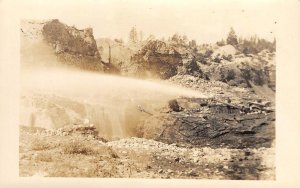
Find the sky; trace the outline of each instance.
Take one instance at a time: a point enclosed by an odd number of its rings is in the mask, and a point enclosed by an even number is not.
[[[27,2],[21,5],[24,11],[21,14],[21,18],[28,19],[51,19],[58,18],[60,21],[69,25],[73,25],[80,29],[88,27],[93,27],[95,38],[105,37],[116,38],[122,38],[126,41],[128,38],[130,29],[135,26],[138,31],[142,31],[145,39],[151,34],[159,38],[165,37],[166,39],[176,33],[187,35],[188,39],[194,39],[199,43],[208,43],[218,41],[226,37],[231,26],[236,31],[237,35],[244,37],[249,37],[256,34],[258,36],[272,41],[276,35],[276,26],[277,20],[276,13],[280,5],[280,1],[272,0],[254,0],[250,1],[242,0],[212,0],[208,1],[194,0],[167,0],[163,1],[155,0],[113,0],[109,0],[61,1],[46,1],[36,0]]]

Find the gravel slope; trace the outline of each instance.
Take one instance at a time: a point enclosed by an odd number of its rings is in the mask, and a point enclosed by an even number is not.
[[[175,144],[166,144],[152,140],[132,137],[108,142],[96,136],[91,131],[81,132],[74,132],[67,134],[63,134],[59,131],[51,131],[39,128],[20,127],[20,176],[73,177],[116,177],[126,178],[130,177],[139,178],[157,178],[212,179],[247,179],[251,180],[264,179],[275,179],[274,152],[274,147],[270,148],[246,149],[237,149],[221,148],[213,149],[209,147],[204,147],[196,148],[179,146]]]

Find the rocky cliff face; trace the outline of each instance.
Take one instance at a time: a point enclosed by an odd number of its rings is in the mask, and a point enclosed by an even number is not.
[[[47,64],[46,66],[50,66],[56,64],[57,66],[62,65],[70,66],[80,68],[85,70],[98,71],[104,71],[106,67],[102,64],[101,57],[98,51],[92,28],[80,30],[62,23],[59,20],[55,19],[54,20],[40,21],[22,21],[21,26],[21,43],[25,44],[21,46],[21,52],[23,52],[27,55],[24,55],[25,58],[21,60],[23,64],[32,64],[34,61],[34,65]],[[51,56],[51,62],[48,62],[47,56],[52,55]],[[33,51],[37,51],[38,48],[38,52],[31,55],[30,52]],[[32,56],[30,62],[26,61]],[[41,51],[41,45],[45,50]],[[35,59],[40,56],[43,56],[37,59]]]
[[[137,65],[137,73],[140,75],[138,76],[147,77],[149,76],[158,77],[162,79],[167,79],[175,75],[179,72],[178,67],[183,66],[186,59],[186,54],[177,49],[173,46],[165,42],[157,40],[151,40],[137,53],[132,57],[132,61]]]
[[[188,45],[173,43],[169,41],[150,40],[148,41],[144,41],[140,46],[140,50],[136,51],[131,50],[130,53],[126,53],[126,57],[114,55],[112,59],[116,62],[115,66],[119,69],[120,73],[128,76],[157,78],[164,79],[168,79],[177,75],[188,75],[207,80],[220,81],[233,86],[245,87],[260,86],[266,85],[275,91],[275,52],[263,51],[257,54],[244,54],[234,47],[230,45],[222,46],[211,46],[202,48],[198,47],[193,47]],[[130,50],[130,47],[126,48],[123,44],[122,49]],[[120,47],[113,52],[120,54],[118,51]]]
[[[165,41],[152,39],[143,41],[134,46],[127,45],[120,41],[108,39],[100,39],[96,42],[94,38],[92,28],[80,30],[62,23],[58,19],[53,20],[39,21],[26,21],[21,23],[21,60],[22,64],[30,64],[47,66],[52,65],[65,65],[80,68],[85,70],[113,72],[128,76],[167,79],[177,75],[189,75],[207,80],[221,81],[233,86],[247,87],[267,85],[275,92],[275,53],[264,50],[256,54],[244,54],[235,47],[231,45],[220,46],[214,45],[198,46],[185,43],[179,43],[172,41]],[[109,55],[109,46],[112,46],[111,53],[111,64],[108,63]]]
[[[181,45],[155,40],[151,40],[142,47],[141,50],[132,55],[131,62],[127,64],[127,69],[131,70],[131,76],[146,77],[154,77],[162,79],[168,79],[177,75],[188,75],[207,80],[220,81],[233,86],[246,87],[252,87],[252,85],[262,86],[266,85],[275,91],[275,54],[267,51],[264,51],[255,55],[244,54],[234,47],[230,45],[222,46],[223,47],[214,46],[210,49],[203,50],[191,47],[187,45]]]
[[[49,44],[53,46],[56,54],[64,53],[68,53],[73,55],[86,56],[91,56],[100,58],[99,51],[98,53],[96,42],[93,36],[93,28],[88,28],[83,30],[79,30],[74,27],[71,27],[64,24],[56,19],[46,23],[43,27],[42,33],[45,39]]]

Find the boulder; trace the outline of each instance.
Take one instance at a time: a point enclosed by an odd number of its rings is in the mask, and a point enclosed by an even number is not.
[[[169,108],[174,111],[177,112],[181,111],[182,109],[178,104],[177,100],[173,99],[175,100],[171,100],[167,103],[169,104]]]

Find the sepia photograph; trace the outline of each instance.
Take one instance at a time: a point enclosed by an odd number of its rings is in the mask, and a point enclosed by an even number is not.
[[[8,181],[18,179],[18,185],[33,185],[24,183],[68,178],[74,186],[77,180],[114,181],[127,181],[144,180],[164,182],[173,181],[184,181],[187,185],[205,180],[217,184],[219,180],[237,180],[267,183],[277,185],[284,179],[280,176],[295,172],[299,163],[294,163],[300,155],[293,137],[298,137],[299,130],[292,118],[297,117],[297,91],[293,92],[290,88],[295,89],[295,77],[287,71],[289,65],[296,71],[295,58],[290,54],[295,54],[297,48],[292,48],[300,36],[289,34],[289,25],[297,26],[280,0],[249,1],[239,0],[213,1],[182,0],[148,1],[126,0],[48,1],[31,0],[19,3],[0,3],[1,26],[14,29],[7,30],[11,37],[0,34],[1,116],[7,119],[2,121],[1,152],[4,156],[13,155],[10,170],[17,169]],[[1,180],[10,164],[1,158]],[[289,6],[291,15],[300,12],[300,0],[297,6]],[[290,42],[287,47],[282,39],[282,31],[288,36]],[[15,143],[6,139],[15,137]],[[290,30],[300,33],[299,28]],[[13,53],[8,48],[16,48]],[[292,155],[289,150],[298,153]],[[292,100],[286,102],[281,99]]]
[[[276,21],[273,17],[260,18],[260,13],[253,10],[235,8],[229,12],[226,6],[214,9],[197,7],[180,1],[180,3],[152,4],[134,4],[127,6],[111,3],[93,7],[92,11],[111,9],[103,16],[91,14],[88,19],[73,15],[34,19],[20,19],[20,79],[19,176],[72,177],[148,178],[257,180],[275,180],[275,144],[276,40],[274,28]],[[249,14],[253,15],[249,21]]]

